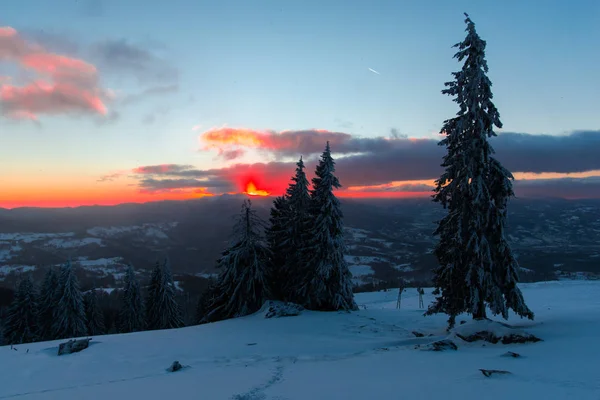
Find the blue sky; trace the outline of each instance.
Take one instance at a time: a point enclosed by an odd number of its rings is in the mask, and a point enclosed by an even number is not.
[[[223,126],[262,130],[299,130],[316,128],[368,137],[389,136],[392,128],[411,137],[430,137],[457,111],[453,101],[440,93],[451,72],[460,69],[451,46],[464,38],[463,12],[468,12],[488,45],[487,55],[496,103],[507,132],[561,135],[576,130],[592,130],[600,128],[599,72],[600,1],[491,2],[473,1],[251,1],[117,1],[103,0],[73,1],[21,0],[3,6],[0,26],[10,26],[29,40],[40,42],[51,52],[85,60],[97,67],[101,87],[115,92],[117,101],[107,103],[109,116],[38,115],[38,124],[26,120],[0,119],[2,142],[0,157],[13,168],[31,179],[56,176],[91,177],[136,166],[166,163],[192,164],[200,168],[213,168],[223,162],[215,160],[214,153],[199,151],[198,135],[204,130]],[[95,45],[106,43],[124,43],[152,54],[157,62],[152,66],[113,63],[109,57],[100,62],[94,54]],[[29,78],[15,73],[14,65],[0,62],[0,75],[12,76],[15,83]],[[158,88],[172,87],[159,95],[147,95],[123,105],[122,100]]]

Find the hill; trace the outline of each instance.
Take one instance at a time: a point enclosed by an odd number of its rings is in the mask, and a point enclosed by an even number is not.
[[[405,292],[402,310],[395,309],[397,291],[358,294],[357,300],[363,310],[351,313],[305,312],[299,316],[265,320],[263,312],[237,319],[182,329],[96,337],[89,348],[80,353],[63,356],[56,356],[58,342],[51,342],[0,348],[0,399],[119,399],[140,398],[146,400],[170,398],[187,399],[371,399],[375,398],[466,399],[597,399],[600,383],[596,368],[600,345],[596,337],[600,328],[600,282],[545,282],[522,285],[523,293],[537,317],[533,322],[511,317],[509,322],[543,339],[537,343],[512,345],[469,343],[456,339],[458,351],[436,352],[422,350],[424,345],[445,338],[445,315],[423,318],[421,310],[417,309],[416,291]],[[479,368],[509,370],[512,375],[484,377]],[[173,374],[164,370],[175,360],[188,367]],[[501,357],[508,350],[522,354],[520,358]],[[421,331],[426,337],[416,338],[411,331]],[[426,305],[431,299],[430,290],[426,290]]]
[[[214,273],[215,260],[228,242],[234,216],[239,212],[242,200],[241,196],[224,196],[188,201],[170,201],[141,204],[127,204],[110,207],[86,207],[59,209],[26,209],[0,210],[0,284],[11,288],[18,272],[31,271],[40,275],[45,267],[62,263],[70,256],[80,268],[80,272],[100,286],[109,287],[116,286],[126,264],[131,262],[142,274],[160,257],[168,253],[176,274],[183,275],[207,276]],[[347,257],[357,284],[384,281],[392,282],[400,277],[420,281],[428,279],[436,261],[430,252],[436,240],[432,235],[436,222],[443,214],[441,207],[427,199],[393,200],[360,200],[342,199],[349,253]],[[508,230],[509,238],[522,266],[521,277],[524,282],[562,278],[594,278],[600,274],[600,200],[571,201],[551,199],[516,199],[511,203]],[[260,214],[267,218],[272,199],[256,197],[253,201]]]

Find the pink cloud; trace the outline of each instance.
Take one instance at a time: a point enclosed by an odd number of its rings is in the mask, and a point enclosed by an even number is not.
[[[40,76],[35,81],[19,86],[11,84],[5,79],[0,79],[0,103],[3,115],[10,118],[36,120],[39,114],[53,115],[74,113],[107,115],[105,100],[110,98],[110,91],[104,90],[99,87],[96,67],[82,60],[48,52],[44,48],[28,42],[21,37],[16,30],[10,27],[0,27],[0,61],[13,62],[26,69],[32,70]]]

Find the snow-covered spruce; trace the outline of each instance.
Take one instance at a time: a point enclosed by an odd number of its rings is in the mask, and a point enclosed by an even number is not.
[[[285,196],[279,196],[273,201],[273,205],[270,211],[269,226],[266,232],[266,239],[270,250],[272,254],[271,259],[272,270],[269,279],[269,285],[272,289],[274,298],[283,300],[290,296],[286,291],[285,283],[287,280],[288,272],[286,269],[289,252],[289,240],[287,234],[287,228],[290,223],[290,214],[289,203]]]
[[[57,295],[58,281],[58,275],[54,268],[49,268],[46,273],[44,280],[39,291],[38,333],[38,335],[41,340],[50,340],[54,339],[53,334],[53,316],[54,310],[57,306],[57,302],[59,299]]]
[[[23,277],[19,284],[13,301],[8,310],[6,318],[4,322],[4,340],[6,344],[18,344],[34,342],[39,339],[37,322],[38,304],[34,286],[29,277]]]
[[[271,209],[270,220],[270,226],[267,232],[267,239],[272,255],[273,274],[270,287],[273,291],[274,297],[281,300],[291,300],[298,289],[297,284],[302,277],[305,264],[308,229],[311,221],[309,210],[310,204],[309,184],[304,171],[305,167],[302,158],[297,163],[297,168],[285,195],[276,198]]]
[[[338,178],[334,175],[335,166],[328,141],[326,147],[321,157],[312,181],[312,185],[310,209],[312,220],[308,234],[308,242],[306,246],[306,268],[298,283],[298,290],[294,298],[295,302],[302,305],[308,309],[328,311],[337,310],[358,310],[352,290],[351,273],[344,258],[346,251],[343,234],[343,215],[341,211],[339,201],[333,193],[333,189],[341,187]]]
[[[121,299],[121,309],[119,315],[119,332],[124,333],[142,331],[145,325],[143,301],[139,283],[136,277],[132,266],[128,266],[124,279],[124,286]]]
[[[289,223],[287,224],[285,236],[288,241],[288,257],[285,264],[285,269],[287,276],[285,282],[285,292],[288,296],[283,300],[298,301],[294,296],[298,291],[298,286],[304,276],[308,258],[307,248],[309,244],[310,230],[312,219],[310,212],[311,200],[309,189],[309,184],[304,170],[305,166],[301,156],[297,164],[295,175],[291,178],[292,182],[289,186],[286,192],[289,208]]]
[[[453,96],[460,109],[456,117],[445,121],[441,132],[447,135],[440,143],[448,149],[441,166],[446,170],[436,182],[434,201],[441,203],[448,213],[439,223],[435,233],[440,239],[434,251],[440,265],[434,272],[435,295],[439,295],[426,314],[445,313],[449,315],[449,325],[453,326],[457,315],[463,312],[471,313],[476,320],[486,318],[486,305],[490,308],[493,314],[508,318],[508,310],[513,309],[518,315],[532,319],[534,315],[525,304],[522,294],[516,284],[518,264],[506,240],[505,232],[507,200],[513,195],[512,184],[513,175],[491,156],[494,152],[488,141],[489,137],[495,136],[494,127],[502,128],[498,111],[492,101],[491,82],[487,76],[488,68],[485,58],[486,42],[479,37],[470,18],[466,15],[467,35],[464,41],[455,45],[459,50],[454,57],[464,64],[461,71],[453,73],[454,81],[448,82],[442,93]]]
[[[181,314],[181,311],[176,299],[176,293],[171,271],[170,262],[167,257],[162,263],[157,262],[152,272],[150,284],[148,288],[146,307],[146,327],[150,330],[179,328],[184,325]]]
[[[103,313],[98,304],[97,292],[94,288],[87,293],[84,297],[85,312],[87,321],[87,330],[89,335],[101,335],[106,333],[106,330],[104,322],[104,317]]]
[[[87,335],[87,324],[84,306],[83,296],[80,290],[78,280],[74,272],[70,260],[60,269],[58,282],[57,295],[59,299],[53,313],[53,339],[71,338]]]
[[[234,228],[234,244],[224,251],[217,262],[217,267],[220,271],[218,281],[210,294],[211,298],[203,322],[210,322],[252,314],[260,309],[264,302],[272,298],[268,282],[268,278],[270,274],[270,261],[271,253],[266,244],[262,234],[265,224],[251,207],[251,200],[244,200],[241,213]]]

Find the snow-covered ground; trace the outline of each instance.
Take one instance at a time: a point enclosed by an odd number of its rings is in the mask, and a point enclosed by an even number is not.
[[[445,337],[445,316],[423,317],[417,306],[417,290],[409,289],[404,293],[401,310],[395,309],[397,291],[358,294],[357,299],[362,311],[350,313],[329,313],[305,312],[297,317],[266,319],[260,314],[223,322],[181,329],[99,337],[93,339],[91,347],[80,353],[59,357],[55,355],[59,341],[18,346],[18,351],[0,346],[0,399],[16,398],[25,400],[42,399],[212,399],[436,399],[600,399],[600,339],[600,282],[564,281],[521,285],[528,303],[536,313],[536,321],[529,321],[511,317],[510,322],[545,340],[534,344],[502,345],[458,342],[458,351],[434,352],[414,348]],[[509,370],[512,374],[486,378],[480,373],[479,368]],[[189,367],[173,374],[165,370],[175,359]],[[508,358],[501,355],[509,350],[521,354],[522,358]],[[417,338],[411,333],[413,329],[432,336]],[[430,290],[426,290],[426,303],[431,300]]]

